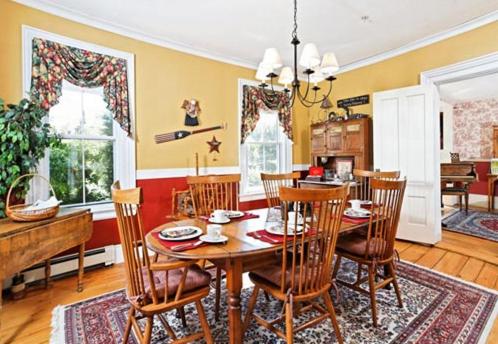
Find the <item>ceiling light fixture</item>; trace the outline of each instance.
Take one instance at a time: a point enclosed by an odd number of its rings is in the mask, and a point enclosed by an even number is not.
[[[302,92],[298,74],[298,59],[297,48],[300,42],[297,36],[297,0],[294,0],[294,23],[291,42],[294,51],[293,62],[293,67],[286,66],[282,68],[279,76],[277,72],[283,65],[279,52],[276,48],[269,48],[265,50],[263,59],[259,65],[256,74],[256,79],[261,81],[260,87],[264,90],[269,86],[274,93],[274,79],[278,78],[278,83],[284,85],[284,92],[289,94],[290,106],[293,107],[296,97],[306,108],[320,103],[330,95],[332,90],[332,82],[337,79],[331,74],[339,70],[339,66],[335,54],[331,52],[326,53],[321,57],[315,44],[311,43],[305,44],[299,60],[299,65],[305,69],[302,72],[307,81],[306,89]],[[329,82],[329,88],[328,93],[321,98],[317,100],[317,92],[321,89],[317,84],[325,80]],[[313,95],[310,95],[311,88]]]

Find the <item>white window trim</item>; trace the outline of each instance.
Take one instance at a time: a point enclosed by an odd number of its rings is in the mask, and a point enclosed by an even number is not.
[[[59,43],[78,48],[125,59],[127,62],[127,69],[129,100],[131,127],[132,132],[135,136],[135,89],[134,54],[112,49],[66,37],[23,25],[22,28],[22,43],[23,75],[22,92],[25,97],[29,96],[31,81],[31,73],[32,39],[36,37],[53,41]],[[115,136],[116,139],[114,152],[115,156],[114,161],[115,179],[120,181],[122,188],[132,188],[136,186],[136,171],[135,142],[134,137],[128,137],[125,131],[120,128],[121,127],[114,122]],[[78,206],[67,206],[67,207],[91,209],[94,220],[103,220],[117,217],[112,202],[107,202],[102,204]],[[49,176],[48,165],[48,159],[46,156],[39,164],[38,172],[42,175]],[[42,189],[44,184],[35,178],[32,182],[32,189]],[[37,198],[31,191],[27,199]]]
[[[243,186],[245,175],[247,157],[246,159],[245,151],[240,143],[241,139],[241,123],[243,100],[243,86],[247,85],[252,86],[259,86],[258,82],[252,80],[242,79],[238,79],[238,136],[239,158],[239,164],[241,172],[241,188],[240,201],[247,201],[260,200],[266,197],[264,192],[248,193],[244,193]],[[284,164],[282,173],[292,172],[292,148],[293,142],[289,140],[283,149],[284,151]],[[284,88],[280,86],[275,86],[274,89],[282,92]]]

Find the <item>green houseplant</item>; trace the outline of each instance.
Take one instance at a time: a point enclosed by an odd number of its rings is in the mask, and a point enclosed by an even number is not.
[[[6,195],[11,185],[15,179],[22,175],[35,172],[38,161],[44,157],[47,148],[53,147],[61,141],[54,133],[49,124],[44,122],[43,119],[48,113],[35,103],[23,98],[18,104],[11,104],[5,105],[4,101],[0,98],[0,217],[5,217],[5,207]],[[15,199],[20,200],[24,198],[29,188],[29,179],[23,179],[15,190]]]

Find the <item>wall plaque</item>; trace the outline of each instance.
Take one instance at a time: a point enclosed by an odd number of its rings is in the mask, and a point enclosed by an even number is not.
[[[345,108],[353,106],[368,104],[369,102],[369,95],[361,95],[363,96],[359,96],[338,100],[336,105],[340,108]]]

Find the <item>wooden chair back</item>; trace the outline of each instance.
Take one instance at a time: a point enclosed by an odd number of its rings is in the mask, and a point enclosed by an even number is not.
[[[353,174],[357,183],[355,190],[356,194],[354,198],[362,200],[370,200],[372,196],[370,182],[372,178],[391,180],[399,179],[400,175],[400,171],[372,171],[368,170],[354,169]]]
[[[157,293],[154,287],[154,282],[150,266],[149,255],[146,245],[143,245],[144,239],[144,235],[141,214],[141,206],[143,202],[142,189],[138,188],[122,190],[115,183],[112,188],[112,198],[115,208],[120,239],[123,251],[127,281],[127,294],[130,299],[136,299],[141,297],[146,294],[146,283],[144,279],[145,274],[149,280],[152,288],[153,303],[158,303]]]
[[[285,217],[284,228],[294,228],[293,234],[289,235],[285,230],[282,257],[281,292],[285,293],[291,291],[294,296],[309,294],[322,291],[330,286],[330,272],[337,239],[341,224],[342,218],[349,189],[348,185],[332,189],[301,189],[284,187],[280,187],[280,198],[284,205],[286,215],[291,204],[298,206],[293,209],[303,209],[302,217],[306,220],[306,224],[310,233],[296,231],[298,225],[298,211],[294,212],[295,216],[290,222],[287,214]],[[290,276],[285,273],[290,266]]]
[[[215,209],[232,210],[239,210],[239,186],[241,178],[240,174],[233,174],[229,175],[190,176],[187,177],[187,183],[190,189],[194,210],[196,216],[209,216]]]
[[[406,184],[406,179],[400,180],[391,180],[371,179],[372,205],[370,219],[367,234],[367,241],[365,253],[365,259],[370,260],[381,260],[389,258],[393,255],[394,250],[394,246]]]
[[[293,173],[277,174],[273,174],[261,173],[261,178],[265,192],[269,208],[280,206],[280,202],[279,191],[280,187],[284,186],[291,187],[296,186],[297,181],[300,177],[300,172],[291,172]]]

